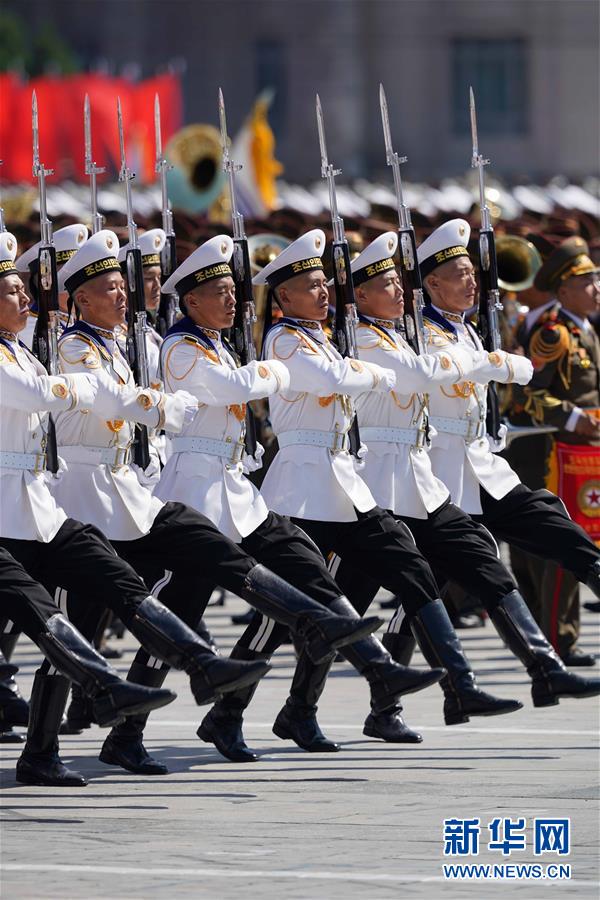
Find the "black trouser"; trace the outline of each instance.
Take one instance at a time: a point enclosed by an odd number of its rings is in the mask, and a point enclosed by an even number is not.
[[[357,512],[358,520],[349,522],[329,522],[295,519],[291,520],[308,535],[327,559],[334,553],[343,561],[349,561],[356,575],[361,577],[361,584],[370,581],[374,586],[369,603],[381,585],[400,595],[407,608],[413,612],[426,603],[439,597],[439,591],[433,574],[427,562],[417,548],[408,529],[378,506],[366,513]],[[272,621],[257,613],[238,642],[239,646],[269,655],[280,645],[285,636]],[[345,593],[361,615],[367,610],[368,602],[364,609],[354,602],[356,594],[340,584],[336,572],[337,589],[336,594]],[[365,572],[376,573],[377,583],[372,582],[370,576],[362,577]]]
[[[117,559],[122,559],[138,573],[138,579],[147,585],[146,596],[156,587],[155,593],[165,605],[189,625],[193,627],[198,623],[214,587],[218,584],[237,594],[242,591],[246,576],[257,563],[241,547],[224,536],[205,516],[182,504],[168,502],[158,513],[150,530],[146,535],[131,541],[112,541],[112,547]],[[70,619],[89,641],[93,638],[104,606],[108,606],[123,618],[110,602],[91,603],[88,589],[81,590],[81,583],[68,597],[68,610]],[[61,587],[66,586],[56,578]]]
[[[561,500],[547,490],[532,491],[521,483],[498,501],[482,488],[480,490],[482,514],[473,517],[483,524],[499,539],[541,558],[553,560],[572,573],[581,581],[586,583],[590,567],[600,558],[600,552],[582,528],[570,519]]]
[[[335,598],[340,596],[340,589],[328,571],[323,557],[313,542],[301,529],[282,516],[271,512],[266,520],[236,546],[259,562],[327,608]],[[116,547],[144,577],[160,600],[194,628],[203,614],[215,586],[222,585],[239,594],[239,589],[226,582],[219,571],[211,572],[212,577],[198,576],[197,555],[189,557],[194,563],[190,574],[174,572],[172,579],[165,575],[164,570],[149,567],[147,561],[130,552],[130,546],[140,543],[136,541],[128,544],[114,542]],[[258,646],[251,648],[270,654],[288,638],[288,628],[256,612],[249,628],[250,636],[242,645],[248,647],[259,633]],[[150,657],[142,648],[136,656],[136,662],[144,666]],[[158,547],[153,550],[153,560],[163,561]],[[214,559],[208,550],[208,565]]]
[[[509,571],[499,559],[497,546],[488,531],[451,502],[447,502],[423,520],[410,517],[396,517],[410,532],[418,549],[430,564],[439,585],[450,579],[456,582],[468,592],[480,598],[484,606],[491,611],[501,599],[515,589],[516,585]],[[336,580],[361,615],[365,613],[380,586],[388,587],[379,577],[373,578],[373,567],[366,578],[354,560],[350,557],[341,561],[336,573]],[[394,590],[401,602],[401,607],[390,623],[389,631],[398,631],[405,614],[410,618],[411,610],[405,605],[403,593]]]
[[[36,581],[40,582],[52,596],[58,587],[80,596],[83,602],[100,610],[109,607],[127,624],[133,616],[137,607],[149,594],[141,578],[128,564],[118,557],[108,541],[100,531],[93,526],[67,518],[52,541],[46,543],[8,538],[0,538],[0,545],[11,554]]]
[[[39,635],[45,632],[45,623],[60,610],[46,589],[26,572],[22,565],[15,560],[8,551],[0,546],[0,616],[14,622],[20,632],[24,632],[35,643]]]

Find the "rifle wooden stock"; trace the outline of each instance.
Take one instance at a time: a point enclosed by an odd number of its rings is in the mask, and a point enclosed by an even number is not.
[[[50,375],[59,374],[58,350],[59,322],[58,284],[57,275],[56,252],[53,245],[41,247],[38,257],[38,316],[34,333],[32,347],[35,354]],[[45,448],[48,472],[58,473],[58,453],[54,422],[50,414],[48,418]]]

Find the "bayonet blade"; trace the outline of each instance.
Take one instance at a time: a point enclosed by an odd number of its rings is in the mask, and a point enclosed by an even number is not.
[[[218,96],[219,116],[222,150],[225,158],[227,158],[229,154],[229,141],[227,129],[225,105],[222,89],[219,86]]]
[[[91,124],[91,113],[89,95],[86,93],[84,103],[84,129],[85,151],[85,170],[86,174],[90,174],[90,172],[92,161],[92,147]]]
[[[37,175],[36,168],[39,164],[39,133],[38,108],[36,91],[33,90],[32,95],[32,122],[33,144],[33,159],[34,175]]]
[[[324,176],[329,165],[328,158],[325,135],[323,112],[319,95],[316,93],[316,110],[321,161],[322,175]]]
[[[159,164],[162,160],[162,145],[161,122],[161,118],[160,103],[158,93],[156,93],[155,96],[154,112],[155,124],[155,136],[156,158],[156,163]]]
[[[120,158],[121,165],[120,180],[123,180],[126,176],[126,163],[124,137],[122,111],[120,97],[117,97],[117,108],[118,128],[119,136]]]
[[[390,164],[394,153],[393,148],[389,118],[387,100],[383,86],[380,82],[380,105],[383,129],[387,161],[388,165]]]
[[[472,155],[474,160],[479,156],[478,141],[477,125],[476,110],[474,94],[472,87],[470,87],[470,97],[469,101],[470,111],[471,131],[472,139]]]

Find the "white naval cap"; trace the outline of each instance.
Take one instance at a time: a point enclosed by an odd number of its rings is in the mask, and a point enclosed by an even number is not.
[[[112,270],[121,270],[117,257],[119,250],[119,243],[116,235],[113,231],[104,229],[91,236],[81,247],[64,265],[58,275],[58,286],[60,291],[66,290],[71,294],[84,283]]]
[[[313,229],[297,239],[286,248],[253,278],[253,284],[268,284],[270,288],[274,289],[284,282],[307,271],[318,269],[323,269],[322,258],[325,248],[325,233],[320,229]]]
[[[65,264],[88,239],[88,230],[84,223],[76,223],[62,228],[53,233],[53,242],[56,252],[57,267]],[[41,241],[31,247],[19,257],[16,263],[17,270],[24,273],[36,270],[38,257],[41,246]]]
[[[138,245],[141,252],[143,266],[149,266],[160,265],[160,254],[166,242],[166,234],[162,228],[155,228],[147,231],[140,235],[138,239]],[[121,264],[125,263],[127,253],[131,247],[129,243],[120,248],[118,259]]]
[[[172,274],[165,282],[162,287],[162,293],[177,293],[180,299],[195,288],[213,279],[233,275],[229,262],[233,254],[233,240],[228,235],[223,234],[215,236],[204,243],[193,252]]]
[[[18,246],[15,236],[9,232],[5,231],[0,233],[0,277],[13,274],[17,274],[17,270],[15,266],[15,259],[17,254]]]
[[[389,270],[395,268],[396,264],[393,258],[398,244],[398,236],[396,232],[389,231],[380,235],[369,244],[351,263],[352,276],[354,285],[358,286],[371,279],[376,277]]]
[[[437,267],[455,258],[469,255],[467,249],[471,231],[470,226],[464,219],[457,218],[449,221],[437,228],[418,248],[417,255],[422,278],[426,277]]]

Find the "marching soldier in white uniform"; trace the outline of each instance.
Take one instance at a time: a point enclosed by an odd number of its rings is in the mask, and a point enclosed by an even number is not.
[[[451,344],[440,354],[417,356],[394,328],[403,311],[403,292],[393,259],[397,244],[397,235],[389,231],[375,240],[351,265],[360,320],[357,339],[360,359],[390,366],[396,372],[399,388],[390,395],[365,394],[357,399],[361,436],[369,448],[363,475],[380,506],[390,510],[405,523],[442,584],[449,577],[478,597],[491,615],[497,604],[518,590],[512,576],[498,558],[497,549],[486,531],[450,501],[449,489],[432,473],[428,450],[427,393],[433,390],[452,391],[453,385],[465,381],[486,381],[494,378],[501,382],[527,384],[533,369],[528,359],[499,351],[492,354],[465,344]],[[489,715],[512,711],[521,704],[500,701],[472,692],[473,674],[456,639],[453,648],[455,665],[443,661],[449,676],[441,681],[446,697],[444,708],[446,724],[468,721],[469,715]],[[411,642],[403,609],[398,610],[383,641],[395,658],[410,658]],[[341,564],[335,576],[353,601],[360,586],[360,575],[349,564]],[[436,659],[426,642],[420,643],[429,662]],[[418,631],[420,624],[418,615],[411,625]],[[430,615],[437,614],[434,605],[425,611]]]
[[[434,474],[449,488],[453,502],[480,522],[498,538],[536,555],[556,559],[600,596],[600,553],[584,531],[569,519],[560,500],[546,490],[532,491],[524,486],[505,460],[496,454],[503,447],[486,434],[486,387],[489,380],[479,377],[460,380],[449,389],[443,386],[434,387],[429,394],[430,422],[436,432],[430,456]],[[482,349],[476,331],[465,321],[465,313],[476,303],[475,271],[466,251],[471,229],[466,221],[457,218],[438,228],[418,249],[418,258],[429,301],[425,308],[428,352],[440,356],[448,353],[454,346]],[[507,645],[524,663],[533,679],[532,693],[535,706],[556,704],[560,696],[587,696],[600,692],[600,680],[579,678],[568,673],[534,621],[518,591],[499,601],[491,615],[492,620]],[[505,365],[513,366],[511,360],[499,354],[496,359],[499,374]]]
[[[51,484],[61,481],[50,474],[57,459],[51,414],[77,410],[84,420],[93,410],[101,417],[132,415],[150,425],[156,424],[158,403],[173,424],[182,424],[188,403],[196,403],[184,394],[169,398],[132,387],[120,389],[109,379],[86,372],[50,377],[35,357],[18,342],[17,334],[26,326],[28,299],[14,265],[16,239],[6,231],[0,235],[0,491],[3,503],[0,512],[0,546],[51,593],[81,591],[87,605],[115,610],[135,636],[155,655],[188,672],[197,702],[208,702],[225,689],[247,683],[265,672],[264,664],[237,663],[217,658],[202,640],[150,594],[138,574],[116,555],[99,529],[68,517],[51,494]],[[28,738],[17,767],[17,780],[28,784],[85,786],[83,776],[65,769],[58,755],[57,734],[69,688],[69,680],[53,675],[46,661],[36,674],[32,693]],[[78,642],[63,627],[58,638],[77,652]]]
[[[423,611],[440,606],[435,578],[407,528],[378,506],[348,448],[348,431],[354,415],[353,398],[369,392],[382,400],[398,387],[395,373],[374,363],[342,358],[321,329],[328,311],[328,292],[321,259],[326,244],[321,230],[313,230],[294,242],[255,278],[255,283],[266,281],[285,315],[268,331],[263,350],[263,359],[284,361],[290,373],[290,387],[270,398],[271,418],[280,448],[264,480],[262,494],[269,508],[288,516],[310,535],[326,557],[335,552],[342,560],[351,558],[356,567],[374,575],[378,582],[401,596],[411,615],[423,613],[423,633],[436,649],[440,660],[451,656],[446,644],[450,623],[443,622],[444,608],[435,620]],[[287,704],[277,718],[273,731],[281,737],[291,736],[289,722],[303,718],[319,738],[318,749],[326,744],[316,720],[317,703],[332,660],[316,667],[301,656]],[[266,626],[260,622],[251,624],[240,643],[255,646]],[[389,715],[385,722],[388,738],[399,739],[404,726],[400,718]],[[373,711],[364,727],[376,730],[382,710],[372,703]]]
[[[356,617],[354,609],[341,593],[313,542],[286,518],[270,512],[260,494],[244,473],[244,440],[247,402],[289,389],[289,375],[284,363],[273,360],[238,367],[232,352],[221,338],[221,329],[231,327],[235,310],[235,285],[229,265],[234,245],[227,235],[217,235],[198,248],[165,283],[165,292],[177,291],[187,315],[169,331],[162,349],[163,373],[167,390],[183,389],[198,398],[199,410],[181,435],[172,436],[172,453],[154,495],[165,501],[184,502],[206,515],[219,529],[260,562],[335,612]],[[353,644],[349,656],[370,681],[374,705],[384,709],[395,703],[400,693],[431,684],[431,673],[408,671],[393,662],[377,639],[369,637]],[[241,730],[241,715],[232,715],[238,704],[243,709],[252,694],[245,690],[226,705],[217,704],[198,729],[199,736],[214,743],[223,754],[234,761],[249,761],[256,758],[244,745]],[[116,728],[109,739],[142,741],[143,716]],[[260,652],[242,644],[235,647],[234,658],[267,659],[270,654],[265,646]],[[137,656],[136,664],[149,664],[143,650]],[[300,734],[301,723],[295,737],[302,741],[307,737]],[[151,763],[146,759],[142,769],[146,774]]]
[[[153,425],[178,432],[184,421],[174,421],[168,413],[175,397],[144,389],[135,410],[116,406],[112,415],[96,407],[87,415],[66,412],[57,418],[57,440],[69,470],[56,485],[55,494],[68,512],[80,514],[104,531],[119,555],[127,559],[169,606],[194,626],[199,617],[195,591],[199,577],[225,586],[294,630],[311,656],[318,661],[336,648],[377,628],[378,620],[367,622],[333,614],[263,566],[218,531],[208,519],[181,503],[164,503],[141,484],[129,461],[135,421],[147,422],[148,415],[154,414]],[[64,333],[59,343],[60,365],[64,372],[93,372],[121,390],[132,384],[132,372],[115,339],[115,329],[124,323],[126,308],[124,283],[117,258],[118,244],[115,234],[105,230],[93,235],[61,271],[60,283],[75,300],[81,319]],[[86,635],[96,629],[97,613],[85,595],[69,597],[70,616]],[[141,742],[133,748],[138,757],[131,761],[129,743],[122,747],[115,740],[103,747],[102,760],[113,764],[138,765],[145,751]],[[130,680],[152,684],[160,670],[133,665]],[[264,662],[227,661],[227,665],[264,673],[268,668]],[[198,410],[198,401],[194,398],[185,415],[188,422]]]
[[[29,274],[29,289],[34,299],[34,306],[30,308],[26,326],[19,338],[25,344],[29,350],[33,350],[33,341],[37,318],[37,286],[39,266],[38,259],[42,242],[38,242],[18,257],[15,263],[17,272],[21,275]],[[53,242],[56,252],[57,272],[72,257],[88,238],[88,229],[83,223],[76,223],[57,230],[53,235]],[[70,315],[68,307],[68,292],[59,292],[59,318],[62,330],[68,326]]]

